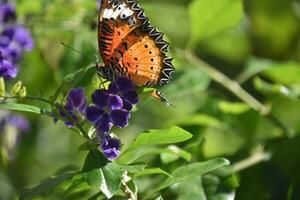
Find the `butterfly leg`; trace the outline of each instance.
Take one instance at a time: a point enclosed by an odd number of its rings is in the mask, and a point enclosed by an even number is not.
[[[163,93],[158,90],[154,90],[151,95],[153,97],[159,100],[164,103],[168,106],[172,106],[175,107],[175,105],[169,102],[167,98],[165,97]]]

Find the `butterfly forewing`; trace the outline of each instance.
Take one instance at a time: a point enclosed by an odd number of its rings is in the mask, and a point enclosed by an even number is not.
[[[131,79],[137,85],[149,86],[164,85],[170,81],[174,68],[171,63],[172,59],[166,57],[165,53],[168,51],[168,44],[163,39],[163,33],[157,31],[156,28],[150,26],[148,18],[144,15],[144,11],[139,6],[135,0],[103,0],[101,6],[99,17],[99,26],[98,31],[99,47],[102,58],[106,67],[110,70],[113,77],[106,77],[109,79],[113,79],[114,77],[125,76]]]

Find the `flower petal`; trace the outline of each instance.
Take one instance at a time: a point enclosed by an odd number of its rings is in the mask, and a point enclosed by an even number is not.
[[[102,117],[98,119],[96,123],[96,129],[101,132],[104,133],[108,133],[111,129],[113,125],[108,115],[106,114],[104,114],[101,116]]]
[[[16,28],[14,36],[14,41],[16,41],[23,49],[28,50],[32,50],[34,46],[34,43],[30,33],[26,28],[20,26]]]
[[[106,136],[103,140],[101,144],[101,149],[102,149],[104,154],[108,159],[112,160],[119,156],[120,152],[121,142],[117,138],[113,138],[109,136]]]
[[[96,90],[92,95],[92,99],[93,103],[102,108],[107,106],[108,105],[108,101],[109,95],[103,91],[101,90]]]
[[[12,5],[8,3],[6,4],[1,3],[2,5],[0,7],[0,20],[3,24],[3,22],[8,22],[10,20],[15,20],[16,16],[15,7]]]
[[[110,110],[119,110],[123,108],[123,100],[121,99],[122,98],[116,95],[109,95],[108,102],[108,106]]]
[[[130,102],[132,104],[137,104],[139,101],[138,95],[136,91],[134,90],[130,91],[129,91],[123,94],[123,98]]]
[[[131,111],[133,107],[131,103],[124,99],[123,102],[123,108],[128,111]]]
[[[105,111],[101,110],[103,109],[97,106],[89,106],[88,108],[87,106],[86,113],[86,118],[93,123],[94,123],[99,119],[100,119],[104,112]]]
[[[15,78],[17,75],[17,70],[10,61],[6,60],[1,60],[0,58],[0,77],[9,78]]]
[[[135,86],[131,80],[125,77],[118,77],[120,78],[116,79],[115,83],[121,92],[126,92],[131,90],[135,90]]]
[[[14,126],[16,127],[23,132],[28,132],[30,128],[29,121],[24,117],[20,115],[13,114],[8,117],[8,122]]]
[[[128,125],[128,121],[130,117],[130,113],[128,111],[124,110],[115,110],[111,113],[110,117],[114,125],[120,128],[123,128],[127,126]]]
[[[108,93],[112,94],[116,94],[120,91],[119,90],[116,84],[112,82],[108,87]]]
[[[83,112],[86,108],[87,100],[86,100],[84,92],[82,88],[77,88],[70,91],[68,97],[66,107],[69,108],[73,109],[76,108],[80,111]]]

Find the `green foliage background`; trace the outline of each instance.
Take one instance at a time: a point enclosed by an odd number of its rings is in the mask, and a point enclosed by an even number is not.
[[[167,107],[151,98],[144,98],[131,119],[129,127],[116,133],[121,139],[125,149],[136,135],[148,129],[166,128],[175,125],[182,127],[193,135],[192,139],[177,145],[182,154],[175,156],[162,151],[159,155],[143,157],[139,162],[145,162],[152,168],[159,167],[168,172],[192,162],[198,162],[219,157],[224,157],[231,161],[231,166],[200,177],[190,177],[187,181],[164,190],[161,194],[164,199],[228,199],[235,195],[236,199],[248,200],[257,199],[300,199],[300,134],[300,99],[300,0],[293,0],[139,0],[152,23],[165,33],[171,45],[171,54],[175,59],[174,63],[176,70],[174,80],[161,90],[177,108]],[[26,85],[29,95],[48,97],[52,95],[66,75],[94,63],[98,55],[96,26],[97,12],[95,1],[89,0],[17,0],[16,4],[20,21],[24,22],[32,31],[36,45],[33,53],[28,53],[23,60],[19,78]],[[13,199],[26,188],[35,186],[42,180],[50,176],[66,165],[74,168],[82,168],[87,152],[77,149],[85,141],[79,135],[65,127],[62,122],[54,125],[51,118],[25,114],[31,121],[32,127],[31,132],[26,135],[16,149],[14,161],[3,162],[0,173],[0,199]],[[149,188],[161,181],[163,175],[138,178],[139,193],[143,196]],[[76,85],[85,87],[88,95],[98,86],[97,76],[91,76]],[[82,189],[68,199],[88,199],[91,191]],[[58,199],[62,198],[59,188],[52,193],[38,199]],[[59,43],[63,42],[82,52],[82,56]]]

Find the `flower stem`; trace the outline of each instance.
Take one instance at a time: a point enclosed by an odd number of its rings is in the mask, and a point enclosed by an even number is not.
[[[134,192],[132,191],[124,180],[121,180],[122,186],[123,186],[122,188],[124,193],[128,196],[128,200],[138,200],[138,199]]]

